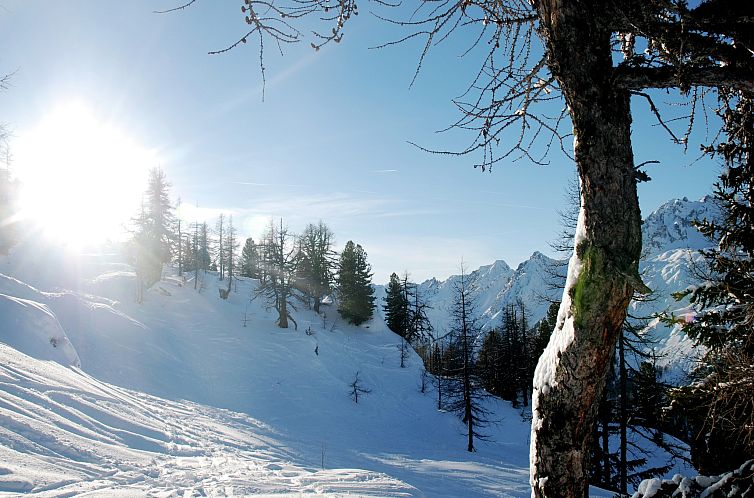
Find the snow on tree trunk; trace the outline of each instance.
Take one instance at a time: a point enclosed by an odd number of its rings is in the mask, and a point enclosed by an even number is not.
[[[630,136],[630,93],[615,88],[611,81],[610,32],[599,24],[598,2],[568,2],[542,1],[538,6],[543,24],[540,30],[549,51],[549,64],[560,83],[572,118],[574,137],[574,154],[581,182],[581,205],[567,279],[555,329],[535,371],[532,406],[533,414],[530,459],[532,497],[588,497],[589,456],[599,403],[627,307],[635,288],[644,288],[637,273],[641,247],[640,215]]]

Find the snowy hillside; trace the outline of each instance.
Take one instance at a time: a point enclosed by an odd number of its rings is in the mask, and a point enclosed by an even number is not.
[[[170,276],[153,287],[142,306],[133,302],[134,275],[117,264],[111,270],[79,282],[76,290],[42,291],[6,274],[0,275],[0,293],[4,294],[0,340],[15,347],[0,347],[0,401],[2,468],[0,472],[0,491],[21,491],[61,497],[92,490],[109,497],[117,489],[143,494],[148,490],[168,497],[188,495],[349,493],[362,496],[523,496],[528,494],[528,423],[506,403],[489,400],[495,424],[489,427],[490,442],[479,442],[477,453],[466,453],[463,425],[455,414],[437,411],[434,392],[419,393],[421,361],[412,355],[407,368],[399,368],[398,338],[378,321],[362,328],[343,324],[329,308],[326,321],[303,309],[296,316],[300,330],[276,328],[273,315],[257,301],[248,304],[252,281],[240,281],[227,302],[219,299],[217,276],[207,273],[200,291],[194,290],[192,281]],[[357,371],[364,387],[372,390],[354,403],[348,393]],[[16,268],[22,278],[24,271],[13,257],[1,261],[3,272]],[[49,342],[54,336],[61,345],[69,337],[71,349],[61,349]],[[49,361],[33,360],[24,353]]]
[[[470,455],[465,450],[464,429],[457,415],[436,410],[435,392],[420,393],[421,362],[414,354],[401,369],[397,336],[388,331],[379,316],[361,328],[347,325],[327,306],[324,319],[305,309],[296,313],[299,330],[276,328],[273,315],[258,301],[249,302],[253,281],[241,280],[227,301],[219,299],[217,275],[205,274],[197,291],[192,280],[169,274],[148,292],[144,304],[135,304],[135,275],[116,252],[76,257],[74,264],[62,257],[45,258],[46,248],[26,246],[0,261],[0,344],[0,492],[21,492],[49,496],[68,496],[82,493],[175,496],[250,494],[294,495],[319,493],[367,496],[528,496],[528,422],[507,403],[489,400],[492,423],[485,431],[492,440],[477,443],[478,451]],[[690,254],[681,241],[696,241],[684,228],[688,214],[704,208],[705,202],[673,201],[646,219],[645,234],[658,248],[642,265],[645,280],[655,289],[675,290],[688,284]],[[513,270],[501,260],[472,272],[488,326],[495,324],[503,307],[521,297],[528,305],[532,323],[544,313],[544,268],[553,262],[539,252]],[[430,280],[420,285],[434,306],[430,319],[446,324],[454,277],[443,282]],[[347,393],[357,373],[363,386],[371,391],[354,402]],[[683,338],[668,331],[666,346],[688,347]],[[641,306],[668,306],[669,300]]]
[[[51,496],[70,496],[84,494],[91,496],[189,496],[302,493],[362,494],[372,496],[417,496],[417,489],[384,474],[352,469],[318,469],[281,444],[275,431],[259,421],[241,414],[188,402],[174,402],[108,385],[78,370],[65,368],[55,363],[36,360],[0,343],[0,461],[0,492],[20,492]]]

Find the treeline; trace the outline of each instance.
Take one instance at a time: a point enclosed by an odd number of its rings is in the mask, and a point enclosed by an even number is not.
[[[372,273],[366,252],[361,245],[348,241],[340,254],[334,250],[335,237],[325,222],[309,223],[300,234],[292,234],[281,218],[277,223],[272,220],[259,241],[247,238],[239,255],[240,240],[231,215],[219,214],[213,229],[205,222],[188,223],[175,214],[169,196],[169,185],[163,171],[157,168],[150,171],[148,183],[139,213],[133,221],[133,256],[137,278],[137,302],[143,301],[145,291],[161,279],[164,264],[175,263],[179,276],[193,273],[194,288],[201,290],[204,276],[209,272],[216,272],[220,281],[227,281],[227,287],[219,289],[220,297],[226,299],[233,288],[233,281],[239,276],[257,279],[258,283],[251,297],[263,299],[267,307],[278,312],[277,325],[282,328],[296,323],[291,314],[300,304],[319,312],[323,299],[328,296],[335,297],[340,315],[348,322],[359,325],[371,319],[375,308],[372,283]]]

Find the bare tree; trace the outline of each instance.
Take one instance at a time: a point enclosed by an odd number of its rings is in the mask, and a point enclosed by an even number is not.
[[[298,260],[296,244],[280,218],[279,226],[276,226],[272,219],[266,233],[262,236],[260,269],[262,273],[259,284],[254,293],[254,297],[263,297],[268,307],[276,309],[278,316],[277,324],[281,328],[288,328],[288,320],[292,321],[297,329],[296,322],[291,315],[289,310],[296,310],[294,300],[296,299],[294,284],[296,273],[296,265]]]
[[[711,0],[690,9],[686,0],[420,0],[402,24],[411,30],[406,38],[423,37],[424,45],[417,71],[430,48],[458,31],[476,30],[475,46],[490,46],[466,93],[454,101],[462,115],[454,125],[472,133],[471,144],[461,151],[438,151],[461,154],[478,151],[482,159],[476,164],[485,169],[504,159],[524,158],[540,164],[547,158],[534,153],[536,143],[544,145],[544,155],[554,146],[571,155],[565,139],[573,134],[573,156],[580,176],[581,202],[574,247],[553,340],[538,365],[533,398],[531,481],[534,496],[587,496],[591,431],[616,343],[632,294],[646,289],[637,272],[642,240],[636,183],[649,177],[635,165],[631,139],[631,96],[645,102],[674,142],[686,145],[696,111],[707,87],[727,87],[754,92],[754,5],[750,2]],[[278,46],[303,40],[305,33],[294,25],[304,16],[318,17],[323,27],[314,31],[313,48],[341,41],[347,21],[358,12],[356,0],[243,0],[242,12],[247,29],[221,52],[257,40],[264,79],[264,42]],[[689,105],[688,128],[682,133],[675,132],[663,118],[650,93],[650,89],[677,89]],[[547,104],[561,105],[561,112],[547,113]]]
[[[316,225],[309,223],[299,238],[299,252],[300,258],[299,271],[300,279],[297,286],[305,291],[313,300],[313,308],[316,313],[320,313],[320,305],[323,298],[332,291],[332,287],[335,280],[335,269],[337,265],[337,255],[333,249],[334,235],[327,225],[321,219]]]
[[[230,294],[234,274],[236,258],[235,257],[239,244],[237,238],[237,231],[233,224],[233,218],[231,214],[228,218],[227,226],[225,232],[225,246],[226,254],[225,258],[228,280],[227,294]]]
[[[359,377],[359,372],[357,371],[354,378],[353,382],[349,385],[350,387],[349,395],[353,399],[355,403],[358,403],[358,399],[360,395],[371,393],[371,389],[364,387],[360,378]]]

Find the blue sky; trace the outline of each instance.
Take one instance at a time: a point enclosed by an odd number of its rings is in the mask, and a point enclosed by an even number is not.
[[[368,48],[395,38],[401,32],[369,15],[367,7],[347,24],[343,42],[315,52],[306,43],[287,47],[282,58],[269,46],[266,53],[267,83],[263,102],[257,48],[253,42],[220,56],[206,53],[224,47],[245,33],[240,1],[202,1],[181,12],[158,16],[151,11],[180,3],[160,0],[43,2],[34,0],[4,0],[0,9],[0,73],[16,71],[10,89],[0,95],[0,119],[14,132],[11,146],[29,136],[53,110],[71,101],[88,110],[96,121],[118,130],[151,153],[135,170],[160,165],[172,184],[172,195],[204,209],[207,217],[223,210],[232,213],[242,235],[257,237],[266,219],[282,216],[294,232],[321,218],[334,230],[339,248],[350,239],[365,246],[378,283],[385,281],[391,272],[408,270],[416,280],[456,273],[462,258],[470,269],[502,258],[514,267],[536,250],[549,253],[547,243],[558,231],[558,210],[564,208],[564,188],[575,167],[563,154],[551,153],[549,166],[533,166],[524,160],[498,164],[490,174],[471,168],[478,156],[450,157],[428,154],[407,143],[411,141],[431,148],[461,149],[473,138],[461,132],[435,134],[458,117],[450,99],[464,92],[476,63],[473,56],[462,60],[463,38],[431,51],[415,84],[409,88],[421,50],[417,41],[376,51]],[[707,193],[719,168],[705,160],[696,162],[701,135],[694,136],[687,155],[654,125],[643,101],[635,101],[634,148],[637,162],[660,159],[661,164],[648,169],[653,181],[639,187],[644,216],[670,197],[698,198]],[[113,180],[101,189],[125,189],[123,182]],[[24,168],[22,156],[13,167]]]

